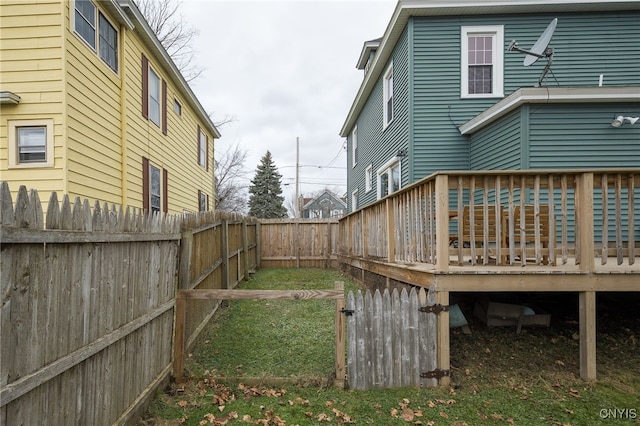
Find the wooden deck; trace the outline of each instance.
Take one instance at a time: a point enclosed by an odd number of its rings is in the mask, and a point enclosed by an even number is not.
[[[338,261],[345,270],[360,271],[362,279],[373,274],[385,279],[428,288],[434,292],[438,303],[448,305],[450,292],[574,292],[579,293],[581,377],[588,380],[596,379],[595,343],[595,301],[597,292],[640,292],[640,169],[610,170],[556,170],[444,172],[430,176],[340,220]],[[449,338],[448,313],[442,313],[438,320],[439,369],[449,370]]]

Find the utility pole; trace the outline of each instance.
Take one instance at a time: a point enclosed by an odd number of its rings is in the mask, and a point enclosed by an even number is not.
[[[299,198],[299,137],[296,137],[296,180],[295,203],[295,216],[296,218],[300,218],[301,216]]]

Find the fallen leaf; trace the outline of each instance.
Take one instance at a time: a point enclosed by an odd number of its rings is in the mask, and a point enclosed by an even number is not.
[[[556,360],[555,363],[556,364],[563,367],[565,366],[565,363],[564,362],[560,360]]]
[[[182,400],[178,402],[177,405],[181,407],[182,408],[183,408],[187,407],[188,403],[186,400]]]
[[[440,412],[439,414],[441,417],[446,419],[450,417],[444,412]]]
[[[412,422],[415,416],[413,410],[408,408],[404,408],[401,415],[401,418],[407,422]]]
[[[574,397],[577,398],[581,398],[581,395],[579,391],[575,389],[571,388],[569,391],[569,394]]]
[[[494,412],[491,416],[493,420],[499,421],[504,420],[503,416],[499,414],[495,413]]]

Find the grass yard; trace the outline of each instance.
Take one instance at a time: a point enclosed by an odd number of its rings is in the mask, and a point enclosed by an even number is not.
[[[473,333],[469,336],[452,329],[451,340],[452,385],[446,388],[345,391],[334,388],[326,382],[334,367],[334,301],[238,300],[224,304],[205,329],[185,364],[192,378],[182,388],[172,387],[159,394],[141,425],[223,425],[228,424],[297,425],[369,424],[384,425],[555,425],[640,424],[640,319],[637,313],[640,306],[636,299],[598,307],[598,381],[590,384],[579,379],[578,325],[571,309],[564,315],[554,313],[552,328],[526,329],[518,336],[513,328],[487,328],[467,314]],[[335,271],[315,269],[269,269],[258,271],[251,280],[240,285],[244,289],[331,289],[335,280],[345,281],[346,290],[359,288],[357,284]],[[277,378],[288,378],[287,382],[279,382]]]

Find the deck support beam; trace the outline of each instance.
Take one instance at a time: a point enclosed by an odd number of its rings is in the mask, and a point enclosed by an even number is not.
[[[583,380],[596,380],[596,291],[579,292],[579,319],[580,341],[580,375]]]

